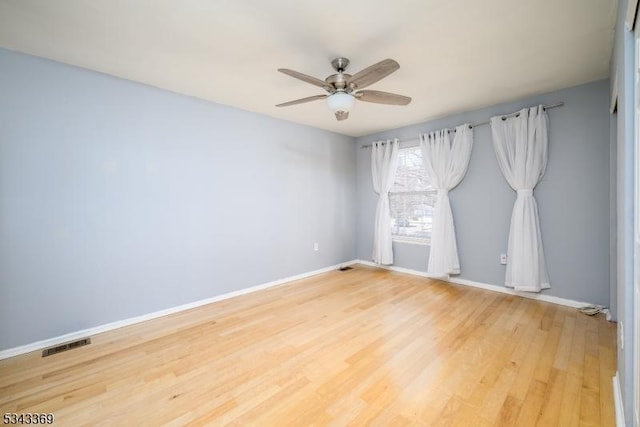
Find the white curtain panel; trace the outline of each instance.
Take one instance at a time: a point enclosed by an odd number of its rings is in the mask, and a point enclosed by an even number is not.
[[[460,183],[466,173],[473,145],[473,131],[468,124],[457,126],[453,142],[451,142],[447,129],[420,135],[420,145],[426,170],[430,183],[437,191],[437,198],[434,208],[431,237],[431,242],[427,274],[433,277],[447,278],[452,274],[460,274],[460,266],[457,248],[453,216],[450,204],[448,193]]]
[[[396,140],[383,142],[383,141],[373,143],[372,150],[371,162],[373,185],[374,190],[379,196],[377,204],[374,228],[373,257],[373,261],[378,264],[389,265],[393,264],[393,256],[391,226],[391,219],[389,199],[389,192],[394,184],[398,160],[399,141],[395,139]]]
[[[547,158],[548,137],[547,116],[543,106],[522,109],[516,117],[507,118],[495,117],[491,118],[491,125],[494,149],[502,172],[507,182],[518,194],[513,208],[508,243],[508,260],[506,270],[505,285],[521,291],[538,292],[542,289],[550,288],[543,249],[537,204],[533,194],[533,189],[545,173]]]

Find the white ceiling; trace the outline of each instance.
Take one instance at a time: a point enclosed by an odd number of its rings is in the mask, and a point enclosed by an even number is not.
[[[359,136],[604,78],[608,76],[617,0],[347,0],[335,2],[307,0],[0,0],[0,46],[255,112],[348,135]],[[333,73],[329,59],[342,55],[352,60],[347,72],[354,73],[387,57],[400,62],[401,69],[368,88],[412,96],[410,106],[391,106],[358,102],[347,121],[337,122],[322,100],[278,109],[277,103],[323,93],[322,89],[277,72],[277,68],[288,68],[323,79]]]

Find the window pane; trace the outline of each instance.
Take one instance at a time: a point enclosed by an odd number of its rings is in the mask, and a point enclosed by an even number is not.
[[[391,224],[393,236],[403,238],[419,239],[429,241],[431,234],[433,210],[433,206],[435,202],[435,197],[431,195],[414,193],[410,194],[395,193],[390,195]]]
[[[390,192],[417,191],[424,191],[430,188],[427,178],[426,172],[423,166],[422,154],[419,146],[417,147],[404,148],[399,150],[398,159],[398,165],[395,182]]]

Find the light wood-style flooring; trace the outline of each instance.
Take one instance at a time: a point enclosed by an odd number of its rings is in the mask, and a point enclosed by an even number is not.
[[[615,369],[615,325],[600,317],[587,317],[568,307],[356,265],[353,270],[332,272],[94,336],[91,345],[44,358],[37,352],[0,361],[0,412],[52,412],[60,426],[90,425],[139,426],[175,425],[294,426],[320,425],[437,426],[614,426],[612,379]]]

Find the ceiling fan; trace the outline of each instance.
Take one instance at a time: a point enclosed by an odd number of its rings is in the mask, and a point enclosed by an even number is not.
[[[338,121],[347,119],[356,99],[367,102],[391,105],[408,105],[412,98],[396,94],[372,90],[361,90],[377,82],[400,68],[399,64],[394,59],[385,59],[353,75],[348,74],[344,72],[350,61],[346,58],[340,57],[332,60],[331,64],[337,73],[330,76],[323,80],[289,69],[282,68],[278,71],[324,89],[329,94],[316,95],[279,104],[275,107],[282,107],[299,104],[321,99],[327,99],[327,105],[335,114]]]

